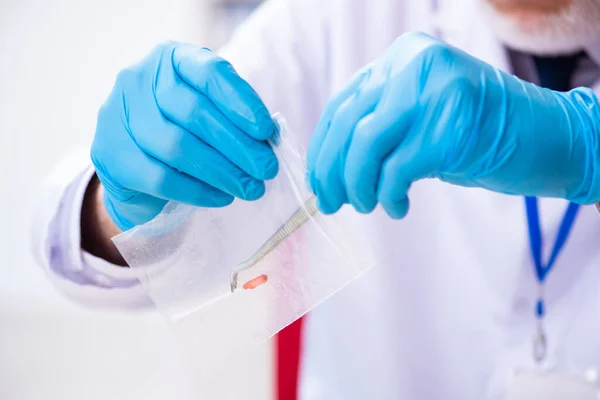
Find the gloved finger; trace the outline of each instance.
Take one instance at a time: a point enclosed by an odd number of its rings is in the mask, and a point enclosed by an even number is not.
[[[382,167],[385,160],[400,144],[405,138],[413,120],[411,107],[407,102],[401,102],[393,112],[378,106],[376,110],[357,123],[347,154],[344,173],[344,178],[348,200],[356,210],[362,213],[369,213],[377,206],[377,188]]]
[[[369,73],[368,67],[356,73],[349,83],[345,88],[333,97],[328,103],[316,127],[310,142],[307,157],[307,170],[309,181],[312,191],[316,193],[316,187],[315,166],[330,125],[333,118],[337,110],[349,97],[353,95],[368,77]]]
[[[373,111],[380,96],[379,85],[372,88],[367,86],[355,91],[336,111],[332,119],[316,163],[314,174],[316,181],[316,192],[321,210],[325,213],[331,213],[335,212],[348,201],[344,180],[344,172],[347,148],[351,144],[353,132],[356,125],[365,115]]]
[[[278,161],[272,149],[267,142],[255,140],[241,130],[225,116],[221,112],[207,97],[192,88],[175,75],[162,74],[159,80],[156,92],[156,101],[162,113],[166,118],[190,132],[219,152],[250,176],[260,180],[272,179],[276,176],[278,169]]]
[[[167,200],[154,197],[143,193],[137,192],[125,202],[118,201],[111,195],[109,191],[104,190],[103,200],[105,208],[111,219],[117,226],[120,230],[125,231],[134,227],[145,223],[151,220],[159,214],[167,203]]]
[[[438,155],[430,153],[432,149],[423,146],[423,135],[417,134],[410,140],[404,142],[394,150],[394,151],[384,162],[381,172],[378,188],[378,200],[389,216],[395,219],[400,219],[405,217],[409,209],[408,191],[412,183],[427,176],[432,173],[437,162]]]
[[[265,189],[264,182],[251,177],[235,165],[220,153],[184,129],[165,119],[160,125],[153,127],[160,134],[152,135],[141,135],[136,142],[144,152],[172,168],[233,196],[246,200],[256,200],[264,194]]]
[[[193,177],[177,170],[153,158],[136,148],[135,152],[129,151],[127,157],[120,158],[122,165],[115,172],[112,179],[125,188],[165,200],[171,200],[199,207],[222,207],[230,204],[233,200],[232,196]],[[126,199],[121,199],[121,203],[126,203],[134,197],[130,196]]]
[[[207,49],[190,46],[181,46],[174,49],[172,57],[173,67],[179,76],[190,86],[208,97],[222,113],[243,131],[257,140],[265,140],[271,137],[277,130],[267,108],[253,88],[237,74],[231,64]]]

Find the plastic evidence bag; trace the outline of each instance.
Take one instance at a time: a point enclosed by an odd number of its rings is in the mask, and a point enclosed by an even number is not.
[[[316,213],[252,267],[239,273],[237,288],[232,292],[232,272],[255,254],[272,235],[313,196],[306,184],[305,151],[280,117],[275,117],[281,132],[271,144],[279,160],[280,172],[274,180],[266,182],[266,193],[260,200],[250,202],[237,199],[229,206],[222,208],[197,208],[172,202],[153,220],[115,237],[114,241],[130,267],[143,269],[141,280],[154,303],[183,338],[186,351],[207,375],[225,365],[237,353],[266,340],[299,318],[374,265],[374,259],[368,242],[348,222],[349,213],[326,216]]]

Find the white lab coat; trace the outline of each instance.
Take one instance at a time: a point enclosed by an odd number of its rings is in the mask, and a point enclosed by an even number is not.
[[[313,311],[308,318],[303,345],[301,376],[301,398],[305,400],[400,399],[500,399],[516,368],[532,366],[531,346],[534,329],[533,313],[537,283],[532,267],[522,198],[452,186],[434,180],[416,183],[410,193],[411,211],[404,221],[392,221],[380,209],[365,217],[345,209],[374,243],[379,266]],[[356,70],[378,56],[398,35],[410,30],[425,30],[504,70],[511,70],[504,49],[479,17],[472,0],[427,1],[423,0],[272,0],[243,25],[222,53],[262,96],[271,111],[281,111],[306,145],[328,98],[347,81]],[[549,339],[549,363],[562,370],[593,378],[600,370],[600,217],[592,207],[583,207],[570,238],[547,282],[547,328]],[[37,220],[37,251],[40,259],[67,294],[87,303],[127,307],[144,305],[148,302],[136,279],[134,271],[122,271],[79,251],[79,210],[83,191],[92,171],[88,161],[80,158],[53,175],[46,194],[48,199]],[[553,241],[566,201],[545,199],[540,203],[546,254]]]

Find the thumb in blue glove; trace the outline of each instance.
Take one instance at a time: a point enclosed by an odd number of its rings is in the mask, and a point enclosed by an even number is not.
[[[582,88],[565,93],[540,88],[501,71],[453,47],[423,34],[413,33],[401,36],[380,58],[357,73],[348,85],[329,102],[311,141],[307,161],[311,186],[318,198],[320,207],[324,213],[334,213],[345,203],[351,203],[358,212],[369,213],[379,202],[392,218],[403,218],[408,210],[408,190],[413,182],[425,178],[435,178],[457,185],[483,188],[502,193],[563,198],[580,203],[593,203],[600,200],[600,109],[597,98],[591,90]]]

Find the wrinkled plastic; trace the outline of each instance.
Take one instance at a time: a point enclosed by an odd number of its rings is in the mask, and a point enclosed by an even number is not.
[[[173,324],[177,332],[183,336],[195,361],[208,373],[222,367],[235,353],[266,340],[316,306],[375,264],[368,242],[340,215],[327,216],[317,213],[253,267],[239,274],[239,289],[232,293],[230,282],[232,271],[255,253],[312,195],[306,184],[305,154],[295,137],[289,133],[284,121],[279,118],[280,134],[272,144],[280,163],[280,175],[267,183],[266,196],[255,202],[236,200],[231,206],[219,209],[197,208],[170,202],[160,215],[150,222],[119,235],[114,241],[131,268],[143,268],[143,284],[156,305]]]

